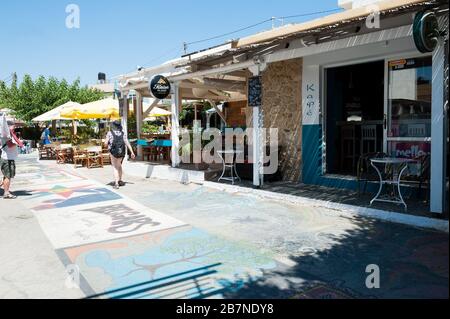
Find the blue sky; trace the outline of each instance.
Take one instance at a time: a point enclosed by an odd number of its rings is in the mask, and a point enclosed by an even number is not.
[[[153,0],[74,0],[70,1],[58,0],[17,0],[0,2],[0,80],[8,78],[12,72],[17,72],[20,80],[24,74],[50,76],[54,76],[72,81],[79,76],[83,84],[96,82],[97,72],[105,72],[110,77],[135,70],[137,66],[152,66],[181,55],[183,42],[192,42],[233,31],[273,17],[287,16],[333,9],[337,9],[337,0],[300,1],[296,0],[221,0],[184,0],[161,1]],[[190,46],[188,51],[193,51],[221,43],[228,39],[240,37],[272,28],[269,21],[263,25],[220,39]],[[65,11],[67,4],[76,3],[80,9],[80,29],[67,29],[65,25],[67,15]],[[288,19],[285,23],[299,22],[312,19],[321,15]]]

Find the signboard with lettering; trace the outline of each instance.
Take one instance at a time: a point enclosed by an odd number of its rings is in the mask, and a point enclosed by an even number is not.
[[[390,141],[389,144],[389,151],[392,156],[402,158],[414,158],[418,156],[424,155],[431,154],[431,143],[427,142],[403,142]]]
[[[303,117],[303,125],[320,125],[320,75],[320,71],[319,66],[315,65],[310,66],[305,66],[303,76],[303,84],[302,95],[303,99],[302,103]]]
[[[171,87],[169,80],[165,77],[161,75],[155,75],[150,82],[150,84],[149,89],[154,98],[161,100],[166,98],[170,95]]]
[[[262,104],[262,77],[260,76],[257,76],[249,78],[248,83],[248,105],[251,107],[260,107]]]
[[[124,116],[125,101],[124,98],[119,98],[119,115],[122,119]]]

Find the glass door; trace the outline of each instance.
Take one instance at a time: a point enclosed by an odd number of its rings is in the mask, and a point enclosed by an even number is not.
[[[387,109],[385,121],[386,151],[391,156],[405,158],[415,158],[424,155],[431,155],[431,106],[432,84],[432,56],[427,57],[409,58],[388,61],[387,70],[388,90]]]

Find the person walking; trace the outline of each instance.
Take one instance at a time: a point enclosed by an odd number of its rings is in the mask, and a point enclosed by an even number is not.
[[[118,189],[122,186],[126,186],[123,180],[123,170],[122,166],[126,153],[126,149],[128,148],[131,154],[131,158],[135,159],[135,154],[128,140],[127,135],[124,131],[120,121],[114,121],[111,126],[111,130],[107,134],[105,142],[105,147],[108,147],[109,153],[110,151],[111,163],[113,168],[115,181],[114,189]]]
[[[1,145],[0,166],[1,171],[3,175],[3,179],[0,185],[4,190],[3,199],[16,199],[17,197],[10,192],[11,182],[16,174],[16,165],[15,161],[18,156],[18,148],[23,147],[23,143],[20,140],[15,134],[14,129],[14,123],[10,122],[8,124],[10,132],[11,138]]]
[[[46,125],[43,131],[42,132],[41,137],[41,141],[42,145],[50,145],[51,143],[50,136],[50,132],[49,125]]]

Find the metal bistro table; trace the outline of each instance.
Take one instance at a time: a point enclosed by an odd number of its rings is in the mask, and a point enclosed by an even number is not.
[[[401,178],[410,163],[416,163],[416,161],[411,159],[399,158],[374,158],[369,161],[371,161],[371,165],[377,172],[379,176],[380,180],[380,185],[379,190],[376,196],[371,200],[370,205],[372,205],[375,201],[392,203],[404,205],[406,212],[407,210],[407,205],[405,202],[401,193]],[[384,184],[390,185],[394,185],[397,189],[398,193],[398,197],[394,196],[387,197],[381,197],[381,194]],[[392,165],[392,179],[383,179],[383,175],[380,171],[376,164],[382,164],[386,167],[388,165]]]
[[[237,172],[236,165],[236,156],[243,153],[243,151],[235,150],[224,150],[226,151],[220,150],[222,151],[217,151],[223,162],[223,171],[221,176],[218,181],[220,182],[222,180],[231,181],[234,186],[235,180],[241,181],[241,179],[238,174]],[[226,160],[227,155],[233,155],[232,162],[227,164]],[[231,176],[229,177],[224,177],[227,169],[228,167],[230,170]]]

